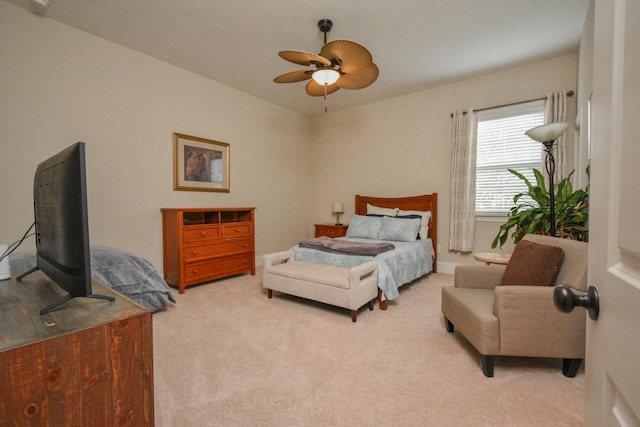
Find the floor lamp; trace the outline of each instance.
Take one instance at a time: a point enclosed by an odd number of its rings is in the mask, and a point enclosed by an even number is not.
[[[525,132],[526,135],[532,139],[543,144],[546,153],[545,162],[545,166],[549,179],[550,217],[549,215],[550,225],[550,235],[556,237],[555,202],[554,176],[555,174],[555,159],[553,153],[553,146],[555,141],[565,132],[569,125],[567,122],[557,122],[535,127]]]

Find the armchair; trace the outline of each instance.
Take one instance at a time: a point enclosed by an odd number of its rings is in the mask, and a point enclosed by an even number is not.
[[[498,265],[461,265],[456,267],[454,285],[442,287],[442,310],[445,320],[447,331],[452,333],[456,330],[467,339],[480,354],[481,367],[485,376],[493,377],[495,356],[563,358],[563,374],[568,377],[575,376],[584,358],[585,344],[586,315],[584,310],[575,310],[569,314],[562,313],[555,308],[553,297],[554,286],[501,285],[503,274],[508,266]],[[583,294],[587,287],[587,243],[542,235],[527,235],[522,239],[537,244],[563,248],[564,256],[555,281],[555,285],[565,285]]]

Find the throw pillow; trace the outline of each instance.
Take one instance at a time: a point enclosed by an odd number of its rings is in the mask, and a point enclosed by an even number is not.
[[[515,247],[503,275],[501,285],[547,286],[553,286],[563,261],[564,252],[561,248],[553,246],[534,243],[526,240],[521,240]]]

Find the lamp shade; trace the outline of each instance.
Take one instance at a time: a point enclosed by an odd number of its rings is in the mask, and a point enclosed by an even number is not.
[[[332,205],[332,212],[335,213],[344,213],[344,207],[343,203],[339,203],[335,202]]]
[[[317,83],[321,85],[331,85],[335,83],[338,79],[340,77],[340,73],[336,70],[332,69],[322,69],[315,71],[312,75],[312,79]]]
[[[527,136],[534,140],[542,143],[550,141],[554,141],[561,135],[565,132],[569,125],[569,122],[556,122],[535,127],[525,132]]]

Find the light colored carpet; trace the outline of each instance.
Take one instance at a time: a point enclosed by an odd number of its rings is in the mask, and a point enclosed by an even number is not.
[[[257,276],[243,275],[187,289],[184,295],[176,295],[177,305],[153,315],[156,426],[578,426],[583,424],[584,368],[572,380],[561,375],[561,360],[525,358],[496,358],[495,378],[486,378],[482,373],[477,353],[461,335],[446,332],[440,308],[441,287],[452,285],[453,275],[433,274],[401,288],[401,296],[386,311],[361,309],[356,323],[351,323],[349,311],[274,292],[274,298],[268,300],[259,269]]]

